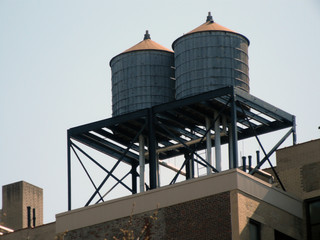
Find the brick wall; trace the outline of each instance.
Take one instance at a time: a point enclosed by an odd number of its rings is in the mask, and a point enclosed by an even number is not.
[[[282,149],[277,151],[277,171],[282,182],[288,192],[291,193],[300,198],[305,199],[316,197],[320,195],[320,175],[318,174],[320,170],[320,139],[312,141]]]
[[[292,237],[297,240],[304,239],[303,226],[303,220],[267,203],[249,195],[237,190],[231,192],[231,198],[236,198],[238,215],[239,232],[239,236],[234,237],[235,240],[250,239],[249,224],[249,219],[253,219],[261,224],[261,240],[274,240],[274,231],[277,230],[280,232]]]
[[[195,200],[148,212],[95,225],[67,232],[64,237],[65,240],[78,240],[82,239],[91,240],[96,240],[113,239],[114,236],[122,240],[123,234],[120,229],[131,230],[136,239],[141,233],[146,225],[146,228],[141,239],[143,239],[147,236],[153,239],[204,239],[231,240],[231,222],[230,195],[229,191],[219,194]]]
[[[2,217],[3,225],[7,227],[11,228],[15,230],[28,227],[27,211],[27,207],[30,206],[31,208],[31,219],[33,216],[33,207],[36,211],[36,226],[43,225],[43,190],[40,188],[23,181],[22,181],[11,184],[2,187],[3,201]]]

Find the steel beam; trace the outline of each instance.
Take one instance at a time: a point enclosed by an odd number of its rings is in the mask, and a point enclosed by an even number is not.
[[[121,156],[113,167],[110,171],[109,173],[101,183],[98,188],[90,198],[88,202],[87,202],[85,206],[88,206],[96,195],[97,193],[102,187],[119,164],[123,159],[129,151],[129,150],[134,142],[136,142],[137,139],[140,134],[141,134],[145,127],[145,125],[144,125],[133,139],[125,151]]]
[[[157,168],[156,147],[156,140],[154,124],[155,124],[152,108],[149,108],[148,111],[148,145],[149,161],[150,189],[153,189],[157,188],[158,184]]]
[[[90,135],[86,135],[73,137],[73,139],[79,142],[99,151],[114,158],[119,158],[124,154],[122,153],[126,150],[112,143],[106,141],[102,139],[99,139],[95,136],[91,134]],[[138,161],[138,155],[131,153],[127,156],[122,157],[122,160],[126,163],[130,165],[131,165],[133,161]]]
[[[147,115],[147,109],[142,109],[144,110],[139,110],[131,113],[125,114],[118,116],[102,120],[72,128],[71,127],[68,131],[71,137],[75,136],[82,133],[92,131],[106,127],[114,126],[122,123],[126,123],[130,121],[131,120],[135,120],[139,118],[145,118]]]
[[[71,150],[70,152],[71,145],[71,141],[69,131],[67,133],[67,164],[68,180],[68,211],[70,211],[72,207],[71,204]]]
[[[108,174],[110,174],[110,172],[104,167],[99,163],[83,150],[78,146],[74,143],[72,141],[71,145],[72,144],[71,146],[73,146],[84,155],[94,163]],[[113,178],[122,185],[130,191],[132,190],[125,184],[114,175],[112,173],[111,176]],[[97,188],[96,189],[97,191]]]
[[[238,166],[238,142],[237,123],[237,114],[236,97],[235,93],[233,93],[231,103],[231,140],[233,145],[232,146],[232,158],[233,156],[232,163],[232,168],[237,168]]]
[[[251,174],[253,175],[269,158],[281,145],[285,140],[289,137],[293,130],[291,128],[278,142],[269,152],[269,153],[264,155],[266,156],[261,160],[259,162],[255,168],[250,171],[250,175]],[[257,157],[261,155],[259,153],[257,150]]]
[[[137,178],[138,174],[136,170],[137,166],[138,165],[133,164],[131,169],[132,183],[132,194],[136,194],[137,192]]]
[[[92,184],[97,191],[97,188],[94,182],[89,173],[85,167],[79,156],[71,144],[71,148],[76,156],[82,167],[89,179]],[[100,198],[100,201],[101,199],[104,203],[104,201],[99,191],[98,190],[98,194]]]
[[[292,115],[262,100],[243,91],[239,89],[235,89],[235,93],[237,96],[237,100],[259,111],[264,114],[280,121],[285,121],[292,122]]]
[[[131,172],[131,169],[127,174],[122,177],[119,182],[116,182],[114,186],[103,195],[102,198],[105,198],[114,188],[128,176]],[[94,204],[98,204],[100,202],[100,198],[99,200]]]
[[[292,116],[292,120],[293,124],[292,124],[293,126],[292,127],[293,141],[293,145],[296,145],[297,143],[296,127],[296,117],[294,116]]]
[[[177,139],[191,154],[194,154],[198,156],[206,165],[207,166],[211,167],[211,168],[214,172],[218,172],[216,168],[214,167],[204,159],[196,152],[194,152],[198,149],[196,147],[192,150],[190,150],[189,146],[184,142],[175,136],[162,124],[158,122],[158,126],[162,128],[163,130],[167,132],[167,134],[171,136],[173,139]],[[200,141],[200,143],[206,138],[204,137],[202,137]]]

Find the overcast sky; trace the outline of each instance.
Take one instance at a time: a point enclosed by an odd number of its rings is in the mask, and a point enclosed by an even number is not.
[[[79,0],[0,0],[0,159],[0,186],[23,180],[40,187],[44,189],[44,221],[50,222],[55,220],[55,214],[67,211],[67,187],[66,160],[67,152],[66,133],[68,128],[111,117],[111,74],[109,63],[111,58],[142,40],[145,30],[149,30],[152,39],[170,49],[173,41],[203,23],[209,10],[217,23],[245,35],[250,41],[249,51],[250,83],[252,94],[296,116],[297,120],[298,143],[312,140],[320,137],[320,109],[319,105],[320,77],[320,2],[316,0],[272,0],[268,1],[246,0],[225,0],[221,1],[207,0],[190,1],[186,0],[137,1]],[[83,180],[75,169],[75,177],[78,177],[74,203],[74,207],[82,207],[93,192],[92,186],[87,190],[88,179]],[[239,148],[246,154],[253,154],[246,151],[247,145]]]

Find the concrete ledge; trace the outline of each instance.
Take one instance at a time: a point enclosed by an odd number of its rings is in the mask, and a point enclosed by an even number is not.
[[[280,190],[274,188],[269,184],[262,181],[237,169],[233,169],[224,172],[182,182],[169,186],[162,187],[154,190],[125,197],[94,205],[62,213],[56,215],[56,233],[59,233],[76,229],[120,218],[129,216],[133,210],[135,214],[156,210],[157,207],[162,208],[193,200],[237,189],[282,209],[302,219],[302,205],[300,201],[288,195]]]

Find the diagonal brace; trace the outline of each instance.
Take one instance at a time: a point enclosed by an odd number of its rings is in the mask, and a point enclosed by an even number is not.
[[[218,170],[216,169],[204,159],[197,153],[196,154],[195,150],[191,150],[187,144],[184,144],[186,143],[182,141],[171,133],[164,125],[159,122],[158,122],[160,127],[175,139],[179,141],[180,143],[184,145],[185,148],[189,150],[191,154],[195,154],[196,155],[208,166],[215,172],[218,172]],[[205,138],[203,137],[201,140],[202,140]]]
[[[105,178],[101,183],[98,188],[90,198],[86,204],[85,206],[88,206],[96,195],[99,190],[100,192],[100,190],[105,183],[111,175],[113,172],[117,167],[125,156],[127,154],[134,143],[138,138],[139,136],[145,128],[146,126],[146,122],[144,125],[136,135],[131,141],[129,145],[122,155],[121,156],[113,167]]]
[[[262,145],[259,138],[258,137],[255,130],[251,124],[251,123],[248,118],[244,111],[244,110],[241,104],[238,102],[241,108],[242,112],[243,113],[253,132],[257,141],[263,152],[265,156],[264,159],[264,161],[261,161],[259,165],[261,166],[266,160],[267,160],[270,166],[283,190],[284,191],[286,191],[285,188],[280,179],[271,162],[268,155]],[[290,130],[289,132],[289,136],[291,134],[292,130]],[[283,142],[285,139],[287,138],[283,138]],[[273,150],[270,155],[274,152]]]
[[[83,154],[98,166],[108,174],[111,173],[108,170],[99,163],[83,150],[74,143],[71,141],[72,146],[74,146],[76,148]],[[121,184],[130,191],[131,191],[131,189],[115,176],[112,173],[111,176],[112,177],[118,182],[120,182],[120,184]]]
[[[88,177],[90,181],[96,190],[97,190],[97,188],[89,173],[85,167],[79,156],[72,145],[71,143],[71,148],[79,161],[84,170]],[[102,196],[101,196],[100,192],[98,192],[100,199],[100,200],[104,201]]]

